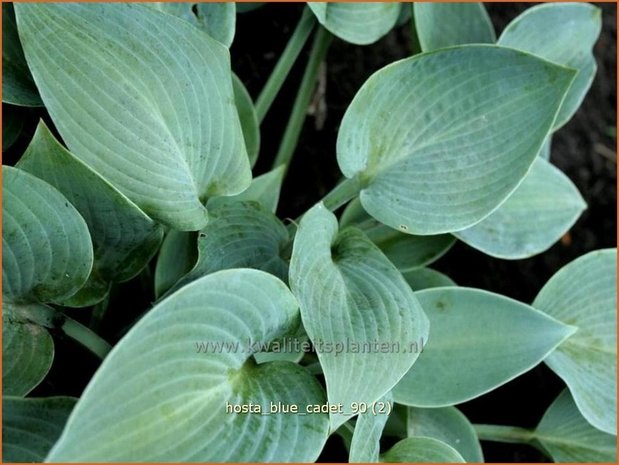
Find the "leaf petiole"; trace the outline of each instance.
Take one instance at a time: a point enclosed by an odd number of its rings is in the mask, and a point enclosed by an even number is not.
[[[534,432],[524,428],[500,425],[496,425],[474,424],[473,426],[480,440],[510,443],[518,443],[529,444],[534,438]]]
[[[323,27],[319,27],[317,33],[314,38],[310,55],[297,95],[295,99],[290,117],[272,167],[273,169],[283,165],[287,168],[289,164],[297,144],[305,119],[308,107],[313,96],[316,82],[320,66],[325,57],[332,39],[332,35]]]
[[[256,101],[255,106],[256,114],[259,122],[262,122],[265,117],[305,44],[316,22],[315,17],[307,5],[303,11],[301,18],[277,63]]]

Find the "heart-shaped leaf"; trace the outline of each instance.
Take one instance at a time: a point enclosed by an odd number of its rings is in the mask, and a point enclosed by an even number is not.
[[[513,192],[529,170],[547,135],[575,72],[520,51],[490,45],[468,45],[414,56],[387,66],[370,77],[358,92],[343,118],[337,141],[337,158],[344,175],[358,181],[361,186],[360,200],[367,212],[384,224],[411,234],[426,235],[457,231],[471,226],[489,215]]]
[[[476,289],[456,287],[423,290],[415,293],[430,321],[432,333],[417,362],[394,389],[395,401],[406,405],[422,407],[439,407],[452,405],[472,399],[492,390],[534,367],[576,330],[572,327],[567,326],[529,306],[503,296]]]
[[[605,433],[593,427],[584,419],[569,392],[566,388],[549,407],[534,433],[534,437],[555,462],[588,463],[614,463],[617,459],[617,440],[616,436]]]
[[[21,106],[34,107],[43,105],[25,59],[19,37],[12,3],[2,3],[2,101],[8,103]]]
[[[428,268],[421,268],[402,273],[403,277],[414,291],[438,287],[443,287],[456,286],[456,283],[450,278],[444,274],[435,270]]]
[[[554,4],[538,5],[528,9],[507,26],[499,39],[498,44],[532,53],[554,62],[576,69],[578,73],[567,94],[554,124],[554,129],[561,127],[572,117],[582,102],[593,80],[596,70],[596,65],[592,50],[601,30],[601,10],[596,6],[586,3],[562,3]]]
[[[340,226],[354,225],[363,231],[381,250],[402,273],[428,265],[437,260],[447,252],[455,242],[454,236],[447,234],[428,236],[417,236],[403,233],[379,222],[367,214],[358,199],[354,199],[346,208],[340,221]]]
[[[329,402],[342,405],[342,412],[331,412],[331,430],[335,430],[352,415],[351,402],[372,403],[387,393],[409,369],[418,357],[420,348],[428,336],[428,322],[419,303],[399,272],[370,240],[357,228],[346,228],[338,233],[337,219],[321,203],[304,214],[295,238],[290,268],[291,288],[299,301],[305,329],[316,350],[325,376]]]
[[[250,184],[251,175],[240,124],[234,101],[228,50],[187,22],[143,5],[126,3],[108,4],[55,3],[41,4],[16,4],[17,20],[24,51],[45,105],[69,150],[118,189],[150,216],[160,222],[180,230],[198,230],[207,223],[207,215],[203,202],[210,196],[238,194]]]
[[[235,104],[237,109],[244,139],[251,167],[255,165],[258,157],[260,145],[260,134],[259,123],[253,101],[241,80],[233,73],[233,88],[235,100]]]
[[[380,439],[393,404],[393,397],[390,391],[374,405],[375,408],[359,414],[355,426],[350,446],[349,463],[375,463],[379,461],[380,443]]]
[[[414,21],[421,49],[425,52],[456,45],[488,43],[494,43],[496,39],[493,25],[482,3],[450,3],[416,2],[414,6]]]
[[[470,228],[455,233],[456,237],[473,247],[491,256],[507,259],[522,259],[538,254],[548,249],[567,232],[586,208],[586,204],[575,185],[558,169],[539,156],[533,163],[530,171],[512,195],[496,210],[483,220]]]
[[[373,43],[388,33],[395,26],[400,14],[400,4],[395,2],[378,3],[374,2],[336,3],[322,2],[307,2],[320,23],[333,34],[341,39],[354,44],[365,45]]]
[[[157,299],[164,295],[176,282],[186,274],[195,266],[198,256],[197,238],[195,233],[170,230],[165,237],[161,246],[157,260],[154,279],[155,295]]]
[[[292,333],[299,325],[299,313],[294,298],[284,284],[275,277],[261,271],[236,269],[212,274],[190,284],[160,303],[142,318],[117,345],[98,370],[74,410],[61,437],[46,459],[52,462],[143,461],[166,462],[252,461],[309,462],[316,460],[327,438],[328,420],[325,414],[298,415],[286,413],[258,414],[256,408],[269,412],[271,402],[297,406],[304,413],[307,405],[324,404],[324,393],[318,383],[304,368],[289,362],[274,362],[257,365],[253,362],[250,343],[266,343]],[[196,350],[200,342],[220,345],[228,349]],[[254,409],[251,413],[233,413],[242,406]]]
[[[80,291],[63,304],[70,306],[89,306],[101,301],[107,293],[112,282],[123,282],[135,277],[148,263],[159,247],[163,236],[163,229],[149,218],[130,201],[97,174],[60,145],[45,125],[41,122],[28,148],[18,163],[18,167],[48,182],[66,197],[84,218],[88,226],[94,247],[94,264],[88,281]]]
[[[3,208],[2,287],[3,301],[14,302],[61,302],[76,293],[85,283],[90,273],[93,262],[93,250],[90,235],[85,221],[79,213],[62,194],[49,184],[22,170],[3,165]]]
[[[54,357],[54,346],[52,338],[46,329],[29,321],[27,317],[30,308],[39,304],[22,305],[17,306],[3,300],[2,317],[3,324],[2,333],[2,362],[3,396],[24,396],[40,383],[49,371]]]
[[[408,407],[407,416],[407,431],[409,437],[428,437],[440,440],[454,448],[467,462],[480,463],[484,461],[480,443],[474,428],[465,416],[455,407],[449,407],[430,409]]]
[[[47,454],[60,435],[68,417],[78,399],[69,397],[32,398],[24,399],[5,395],[2,399],[3,416],[2,421],[3,436],[2,447],[2,458],[5,463],[43,462]]]
[[[443,442],[433,438],[421,437],[414,437],[401,440],[388,451],[380,457],[382,462],[391,463],[464,463],[465,461],[461,455],[451,446]]]
[[[287,282],[288,264],[280,254],[289,242],[289,235],[286,228],[277,217],[256,202],[242,202],[238,201],[210,209],[209,224],[198,234],[198,258],[194,267],[172,287],[171,292],[203,276],[220,270],[236,268],[253,268],[268,272]]]
[[[577,327],[578,331],[549,355],[544,362],[566,382],[578,407],[584,416],[592,425],[601,430],[616,435],[617,344],[616,333],[617,318],[616,281],[617,249],[607,249],[589,253],[575,260],[564,267],[552,277],[540,292],[533,303],[534,307],[540,309],[558,320]]]

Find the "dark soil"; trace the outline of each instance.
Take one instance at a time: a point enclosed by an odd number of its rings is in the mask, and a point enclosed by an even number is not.
[[[603,30],[595,49],[598,66],[597,76],[579,112],[553,139],[551,161],[570,177],[580,190],[589,207],[569,233],[546,253],[526,260],[511,261],[492,259],[460,242],[433,267],[450,275],[459,284],[493,291],[530,303],[544,283],[563,265],[588,251],[616,246],[616,4],[599,4],[603,11]],[[282,192],[279,213],[280,217],[296,218],[328,192],[341,177],[335,158],[335,145],[339,124],[348,105],[363,82],[375,71],[393,61],[410,55],[410,31],[407,23],[371,46],[359,47],[335,39],[329,51],[326,67],[326,113],[322,126],[313,115],[307,119]],[[300,16],[301,6],[297,4],[269,5],[239,17],[235,42],[232,48],[233,66],[254,97],[258,95]],[[458,407],[474,422],[534,427],[563,386],[562,381],[542,365],[489,394]],[[306,58],[302,56],[263,123],[261,154],[256,170],[257,175],[269,169],[288,118]],[[488,462],[534,462],[548,459],[529,446],[483,442],[485,457]],[[522,3],[486,4],[498,35],[509,22],[532,4]],[[321,459],[327,461],[347,461],[339,438],[332,438]]]
[[[598,74],[580,112],[553,138],[552,161],[575,182],[590,207],[562,241],[540,256],[520,261],[496,260],[459,243],[433,267],[448,273],[458,284],[491,290],[529,303],[550,276],[563,265],[586,252],[616,245],[616,4],[602,4],[604,23],[602,35],[595,48],[598,65]],[[326,194],[341,178],[335,156],[335,145],[338,128],[344,112],[358,89],[373,72],[393,61],[410,55],[410,30],[408,24],[398,28],[375,44],[363,47],[354,46],[336,39],[330,48],[324,73],[326,113],[307,118],[281,197],[279,217],[296,218]],[[258,95],[300,17],[302,4],[270,4],[238,17],[236,38],[231,51],[234,69],[254,97]],[[473,422],[503,424],[533,427],[563,387],[562,381],[543,365],[493,392],[459,407]],[[51,373],[32,395],[79,395],[97,368],[97,360],[74,342],[58,337],[56,341],[56,357]],[[269,170],[285,127],[307,57],[305,50],[262,125],[261,155],[254,173],[259,174]],[[107,316],[115,323],[101,328],[102,336],[111,341],[117,340],[123,326],[130,323],[149,307],[154,299],[152,292],[144,293],[144,284],[153,280],[147,274],[117,288]],[[483,442],[485,457],[488,462],[534,462],[547,460],[539,452],[527,446]],[[506,24],[531,4],[521,3],[486,4],[499,35]],[[5,164],[14,164],[32,136],[36,120],[47,115],[34,110],[29,128],[11,150],[3,154]],[[346,462],[347,455],[339,437],[333,436],[327,444],[320,461]],[[80,309],[70,311],[70,315],[87,323],[88,318]]]

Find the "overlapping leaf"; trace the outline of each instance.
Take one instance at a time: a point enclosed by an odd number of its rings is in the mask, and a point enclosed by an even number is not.
[[[228,50],[216,41],[187,22],[139,4],[87,4],[73,3],[25,4],[16,5],[17,21],[25,54],[46,107],[71,152],[100,174],[154,219],[180,230],[198,230],[206,224],[207,214],[203,203],[208,197],[241,193],[249,184],[251,176],[240,124],[234,101]]]
[[[586,419],[598,429],[616,435],[616,382],[617,378],[616,301],[616,279],[617,254],[616,249],[607,249],[589,253],[568,264],[553,276],[540,292],[533,303],[534,307],[545,312],[558,320],[577,327],[577,332],[561,345],[545,360],[546,364],[566,382],[578,407]]]
[[[465,461],[459,453],[454,448],[447,444],[434,438],[420,437],[414,437],[402,440],[381,456],[381,461],[388,463],[464,463]]]
[[[395,401],[406,405],[422,407],[435,407],[448,406],[469,400],[490,391],[532,368],[539,363],[561,343],[574,332],[575,328],[563,324],[529,306],[505,297],[476,289],[447,287],[420,291],[415,293],[422,307],[428,316],[432,330],[431,335],[416,363],[394,389]]]
[[[286,281],[288,276],[288,263],[282,256],[282,252],[289,242],[289,233],[280,220],[258,203],[238,201],[233,203],[225,204],[211,209],[209,222],[205,228],[200,231],[197,242],[198,258],[194,267],[174,285],[172,290],[176,290],[186,284],[208,274],[221,270],[236,268],[252,268],[266,271]]]
[[[365,45],[373,43],[388,33],[395,26],[400,14],[400,4],[396,2],[379,3],[375,2],[335,3],[321,2],[307,2],[321,24],[332,33],[343,40],[359,45]]]
[[[23,396],[27,394],[42,381],[50,369],[54,355],[54,346],[52,338],[47,330],[29,321],[27,317],[30,308],[39,304],[23,305],[17,306],[3,300],[2,314],[3,324],[2,333],[3,341],[2,362],[3,396]]]
[[[483,5],[475,2],[465,3],[451,3],[417,2],[414,5],[414,21],[421,49],[425,52],[456,45],[488,43],[495,43],[496,37],[492,23]]]
[[[86,222],[79,213],[62,194],[49,184],[22,170],[3,165],[3,258],[2,289],[4,302],[61,302],[76,293],[85,283],[90,273],[93,262],[93,252],[91,240]]]
[[[341,226],[353,225],[361,229],[381,250],[402,273],[430,264],[445,254],[455,242],[453,236],[445,234],[430,236],[417,236],[403,233],[379,222],[366,213],[358,199],[355,199],[347,206],[342,215],[340,222]]]
[[[567,388],[558,397],[547,410],[533,434],[534,437],[555,462],[606,463],[614,463],[617,459],[617,447],[616,436],[611,435],[594,428],[582,416]]]
[[[554,124],[554,129],[561,127],[571,118],[580,105],[592,83],[596,70],[596,65],[592,50],[601,30],[601,10],[596,6],[585,3],[560,3],[534,6],[528,9],[508,25],[499,38],[498,44],[529,52],[557,63],[576,69],[578,73],[567,94]]]
[[[15,20],[15,16],[12,3],[2,3],[2,101],[8,103],[15,105],[32,107],[37,106],[42,106],[42,102],[25,60]]]
[[[420,268],[402,273],[403,277],[414,291],[438,287],[456,286],[456,283],[450,278],[444,274],[430,268]]]
[[[260,133],[259,124],[252,99],[241,80],[233,73],[233,88],[236,106],[240,120],[241,126],[246,147],[251,166],[254,166],[258,157],[260,145]]]
[[[375,463],[379,461],[380,443],[380,439],[391,410],[389,404],[393,405],[393,397],[390,392],[376,403],[377,409],[370,409],[366,412],[359,414],[355,427],[350,446],[349,463]]]
[[[407,431],[409,437],[428,437],[440,440],[454,448],[467,462],[480,463],[484,461],[481,447],[476,433],[473,427],[466,417],[455,407],[448,407],[432,409],[415,408],[409,407],[407,414]]]
[[[337,141],[337,158],[344,175],[361,183],[360,201],[368,213],[388,226],[410,234],[429,235],[465,229],[480,221],[494,211],[516,188],[525,176],[548,134],[560,105],[575,72],[522,52],[497,46],[469,45],[418,55],[387,66],[370,77],[358,92],[343,118]]]
[[[525,258],[545,251],[563,236],[575,222],[587,206],[575,185],[558,169],[539,156],[533,163],[530,171],[512,195],[496,210],[483,220],[470,228],[455,233],[456,237],[473,247],[487,254],[498,258],[515,259]]]
[[[251,185],[242,193],[235,196],[223,197],[217,197],[210,200],[208,206],[212,208],[241,201],[251,201],[259,203],[270,212],[275,213],[279,202],[280,193],[285,171],[284,166],[280,166],[262,175],[255,177],[252,181]]]
[[[175,283],[192,269],[195,265],[198,257],[197,238],[196,233],[170,230],[166,235],[161,246],[157,260],[154,279],[155,295],[157,299],[163,296]]]
[[[226,270],[203,278],[185,287],[159,304],[137,323],[104,361],[87,388],[72,414],[62,435],[46,459],[52,462],[120,461],[191,462],[227,461],[292,462],[315,461],[327,438],[328,418],[322,414],[294,415],[281,413],[269,415],[226,413],[226,405],[259,405],[267,412],[271,401],[298,405],[303,412],[306,406],[325,403],[324,393],[318,383],[304,368],[289,362],[274,362],[257,365],[253,362],[247,341],[265,343],[289,334],[299,326],[299,313],[294,298],[284,284],[274,277],[258,270]],[[227,343],[230,350],[196,351],[196,342]]]
[[[351,402],[374,402],[388,392],[408,370],[417,358],[420,352],[411,350],[412,344],[419,348],[420,342],[428,338],[428,322],[420,305],[399,272],[369,239],[359,229],[347,228],[338,233],[337,219],[321,203],[304,214],[295,238],[290,268],[290,285],[300,304],[304,326],[317,351],[325,376],[329,402],[343,405],[343,413],[331,413],[331,429],[335,430],[348,419],[351,412]]]
[[[60,435],[68,417],[78,399],[67,397],[33,398],[23,399],[4,395],[2,400],[3,416],[3,425],[2,458],[5,463],[43,462],[47,454]]]
[[[136,276],[147,264],[160,245],[164,230],[149,218],[130,201],[97,174],[61,146],[44,124],[41,121],[32,141],[17,166],[46,181],[64,195],[80,213],[87,223],[94,246],[94,265],[88,281],[82,289],[64,304],[72,306],[84,306],[91,305],[103,299],[107,293],[111,282],[123,282]]]

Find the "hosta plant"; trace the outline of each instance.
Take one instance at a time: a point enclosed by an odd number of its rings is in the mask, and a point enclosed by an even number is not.
[[[593,250],[558,269],[532,302],[522,302],[481,289],[458,286],[450,277],[429,267],[459,241],[497,259],[519,259],[543,253],[569,230],[587,206],[574,183],[549,161],[552,136],[573,117],[591,84],[597,68],[591,51],[601,30],[600,9],[585,3],[532,6],[497,35],[482,4],[308,3],[263,89],[254,100],[231,67],[230,45],[234,42],[237,17],[261,6],[229,3],[3,3],[3,150],[16,150],[18,140],[29,139],[16,158],[3,166],[3,461],[96,462],[313,462],[337,449],[352,462],[483,462],[480,440],[526,443],[556,462],[616,461],[616,250]],[[331,42],[342,41],[369,47],[396,27],[408,28],[413,52],[373,73],[357,91],[340,122],[333,154],[341,171],[341,183],[296,219],[277,217],[280,193]],[[544,363],[564,384],[535,428],[471,423],[457,406],[488,393]],[[103,360],[82,393],[41,387],[54,361],[56,344],[70,338]],[[309,57],[276,154],[260,153],[261,124],[309,38]],[[109,314],[130,306],[129,288],[151,300],[111,337],[97,334]],[[251,172],[259,155],[273,169]]]

